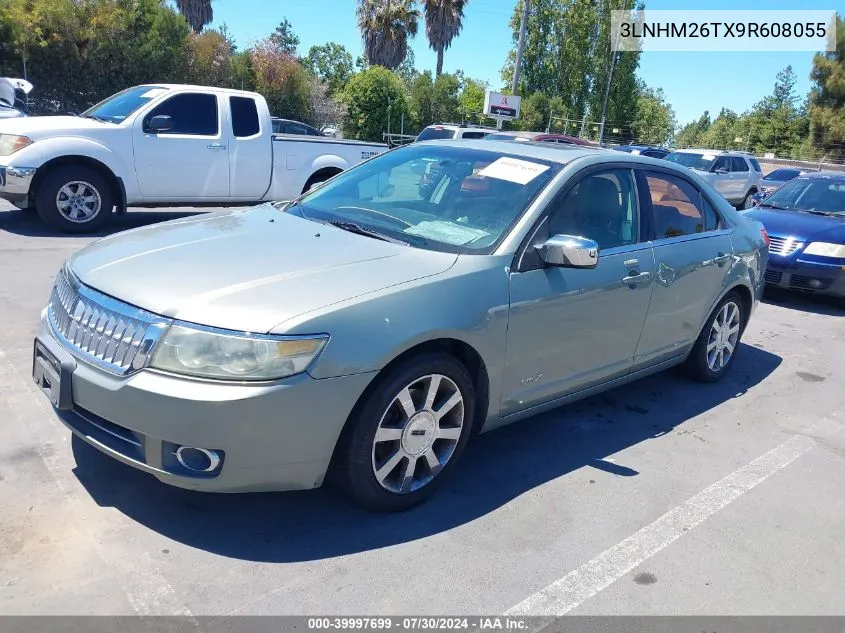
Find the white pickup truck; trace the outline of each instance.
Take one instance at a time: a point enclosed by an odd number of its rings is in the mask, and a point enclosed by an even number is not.
[[[387,150],[387,145],[329,138],[272,134],[271,116],[265,99],[257,93],[208,87],[159,84],[132,87],[110,97],[78,116],[23,117],[0,120],[0,197],[23,209],[35,209],[44,221],[56,229],[67,232],[87,232],[98,229],[109,220],[115,207],[120,214],[129,206],[226,206],[290,199],[346,169]]]

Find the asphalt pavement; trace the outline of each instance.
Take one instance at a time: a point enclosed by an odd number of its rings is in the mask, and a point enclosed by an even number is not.
[[[845,615],[845,513],[844,312],[823,300],[782,295],[767,297],[752,319],[730,376],[715,385],[692,384],[670,371],[479,437],[468,449],[449,486],[430,502],[402,515],[375,515],[357,510],[332,491],[219,496],[177,490],[113,461],[70,437],[30,379],[32,337],[61,261],[94,238],[52,234],[32,215],[0,205],[0,614],[262,614],[339,615],[426,614]],[[120,230],[197,212],[196,210],[130,211],[109,229]]]

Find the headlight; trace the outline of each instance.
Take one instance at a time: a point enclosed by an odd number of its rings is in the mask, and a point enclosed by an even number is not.
[[[227,334],[173,325],[159,343],[150,364],[151,367],[180,374],[217,379],[242,380],[269,380],[282,378],[303,372],[320,352],[328,341],[328,336],[302,337],[280,337]]]
[[[30,145],[33,141],[29,138],[25,136],[12,135],[8,134],[0,134],[0,156],[8,156]]]
[[[804,251],[804,254],[835,258],[845,258],[845,245],[821,242],[813,242],[808,245]]]

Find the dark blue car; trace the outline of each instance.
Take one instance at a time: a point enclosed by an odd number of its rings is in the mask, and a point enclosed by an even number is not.
[[[768,285],[799,291],[834,296],[845,303],[845,172],[816,172],[799,176],[783,185],[760,204],[743,214],[762,223],[770,236],[769,260],[765,278]]]

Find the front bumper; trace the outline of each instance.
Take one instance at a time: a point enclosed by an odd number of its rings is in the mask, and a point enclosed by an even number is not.
[[[308,489],[321,486],[341,431],[351,409],[373,376],[366,374],[318,380],[304,374],[272,383],[245,385],[188,379],[146,369],[127,377],[110,374],[73,356],[53,335],[45,309],[36,341],[69,370],[70,394],[54,409],[59,418],[74,434],[111,457],[150,474],[165,483],[184,488],[214,492],[242,492]],[[222,457],[218,468],[210,474],[191,473],[174,457],[179,445],[217,451]],[[68,388],[62,378],[63,396]]]
[[[765,281],[767,286],[776,287],[807,293],[838,297],[845,297],[845,272],[840,265],[830,265],[797,261],[786,263],[775,261],[770,257],[765,274]]]
[[[36,173],[36,168],[4,166],[0,165],[0,198],[5,199],[15,204],[20,205],[27,202],[30,192],[31,185]]]

